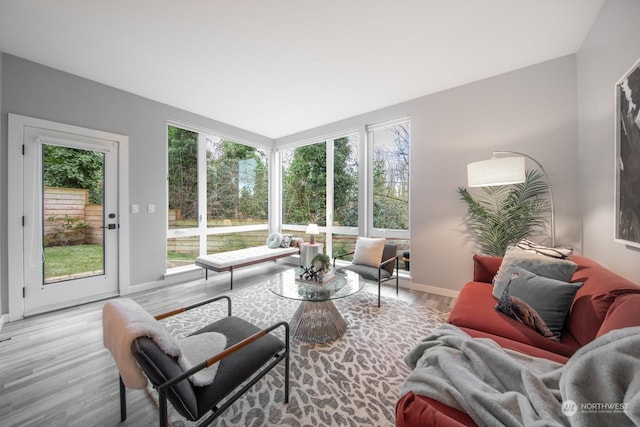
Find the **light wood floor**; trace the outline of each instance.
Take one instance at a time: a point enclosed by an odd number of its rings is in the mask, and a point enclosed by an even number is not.
[[[119,414],[118,373],[110,353],[103,347],[102,338],[101,312],[104,300],[4,324],[0,334],[0,426],[83,426],[157,426],[157,412],[144,390],[128,390],[128,420],[120,425]],[[218,295],[228,294],[228,273],[212,274],[207,282],[203,280],[136,293],[129,296],[155,315]],[[399,299],[448,312],[455,300],[447,297],[402,289],[397,297],[393,286],[383,286],[383,296]],[[292,267],[281,262],[239,270],[234,273],[234,289],[256,285],[273,273]],[[365,291],[377,293],[377,284],[366,284]]]

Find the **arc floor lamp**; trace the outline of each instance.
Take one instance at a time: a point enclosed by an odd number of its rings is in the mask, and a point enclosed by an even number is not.
[[[511,151],[493,151],[491,159],[471,163],[467,165],[468,187],[478,187],[513,184],[525,182],[526,177],[525,158],[529,159],[537,165],[548,183],[550,206],[550,228],[551,246],[555,248],[555,210],[551,182],[548,175],[543,167],[535,158],[523,153]],[[501,156],[511,156],[509,157],[499,157]]]

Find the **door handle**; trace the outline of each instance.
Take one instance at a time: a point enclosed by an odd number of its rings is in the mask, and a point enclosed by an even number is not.
[[[117,228],[117,224],[108,224],[107,226],[103,226],[99,228],[106,229],[112,230]]]

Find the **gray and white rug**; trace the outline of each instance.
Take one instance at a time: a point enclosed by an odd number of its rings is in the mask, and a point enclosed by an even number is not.
[[[221,426],[395,426],[395,407],[400,387],[410,371],[403,361],[403,357],[420,339],[445,321],[446,313],[401,301],[383,297],[381,307],[377,308],[377,295],[361,292],[352,296],[334,301],[336,306],[347,322],[348,328],[345,336],[331,343],[311,345],[291,340],[290,400],[286,406],[283,400],[283,367],[279,365],[256,384],[211,425]],[[250,321],[260,327],[265,327],[278,321],[290,320],[300,302],[276,296],[263,286],[257,286],[228,293],[232,300],[233,314]],[[175,336],[183,336],[226,314],[226,303],[210,304],[163,321]],[[169,418],[174,427],[196,425],[185,420],[170,408]]]

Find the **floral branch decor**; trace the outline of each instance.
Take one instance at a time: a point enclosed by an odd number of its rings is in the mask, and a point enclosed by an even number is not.
[[[534,232],[546,227],[550,210],[550,202],[544,197],[548,192],[548,185],[539,171],[535,170],[527,170],[525,182],[517,184],[486,187],[481,187],[480,192],[475,199],[471,195],[465,187],[458,187],[459,198],[467,204],[467,224],[471,232],[477,241],[478,247],[483,254],[491,256],[504,256],[508,246],[516,243]]]

